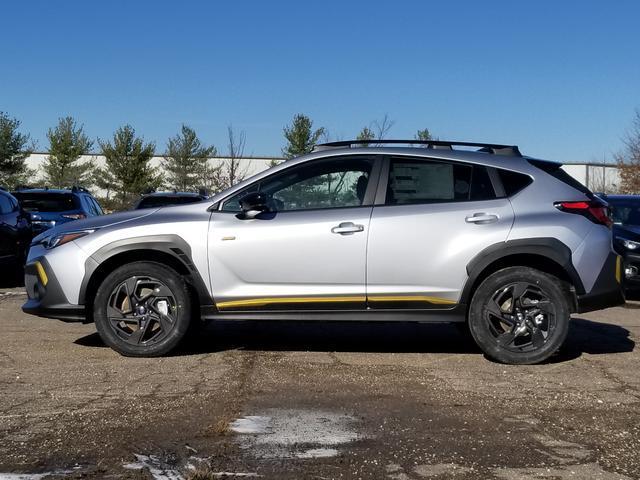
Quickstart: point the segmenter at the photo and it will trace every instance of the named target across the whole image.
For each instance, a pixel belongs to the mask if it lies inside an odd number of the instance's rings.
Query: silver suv
[[[321,144],[313,153],[284,162],[202,202],[180,206],[124,212],[61,225],[35,238],[29,253],[25,279],[29,299],[22,308],[27,313],[70,321],[94,322],[103,341],[124,356],[156,356],[170,353],[201,320],[343,320],[376,321],[464,322],[484,354],[503,363],[524,364],[540,362],[552,355],[566,339],[571,313],[591,311],[623,303],[620,260],[612,248],[611,222],[606,205],[563,171],[560,164],[524,157],[515,146],[436,141],[392,141],[376,141],[375,148],[356,141]],[[413,144],[407,147],[388,146],[395,144]]]

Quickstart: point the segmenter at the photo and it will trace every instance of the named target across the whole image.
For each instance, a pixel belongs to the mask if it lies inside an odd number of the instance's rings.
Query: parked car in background
[[[600,195],[610,206],[614,223],[613,228],[613,240],[614,246],[618,252],[624,258],[625,287],[628,292],[636,294],[640,293],[640,195]]]
[[[155,192],[143,195],[133,208],[135,210],[149,208],[155,208],[174,205],[179,205],[199,202],[207,199],[209,197],[203,192],[196,193],[190,192]]]
[[[3,266],[22,266],[26,257],[26,253],[31,239],[31,228],[28,214],[21,210],[18,200],[12,195],[4,189],[0,189],[0,264]]]
[[[25,189],[19,189],[12,194],[18,199],[23,210],[29,213],[34,236],[55,226],[76,220],[103,215],[104,213],[100,205],[87,189],[80,187],[74,187],[70,189],[50,189],[46,188],[40,189],[33,188]]]
[[[315,152],[283,162],[201,202],[167,208],[129,211],[57,227],[34,238],[24,274],[28,300],[22,307],[27,313],[71,321],[94,322],[104,343],[126,356],[158,356],[172,351],[203,318],[214,320],[256,320],[465,322],[479,347],[491,358],[511,364],[541,363],[561,347],[569,331],[570,315],[623,304],[621,257],[613,251],[608,205],[565,172],[559,163],[524,157],[516,146],[439,141],[375,140],[386,147],[368,147],[360,140],[319,145]],[[391,147],[394,143],[423,145],[411,148]]]

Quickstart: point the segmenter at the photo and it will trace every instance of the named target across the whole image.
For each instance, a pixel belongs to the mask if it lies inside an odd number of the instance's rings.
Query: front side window
[[[248,193],[258,191],[268,195],[271,211],[287,211],[349,207],[355,207],[363,205],[365,195],[371,174],[373,162],[371,158],[351,157],[340,157],[335,159],[314,161],[307,164],[299,165],[264,179],[230,198],[224,203],[222,211],[240,212],[239,200]]]
[[[496,198],[486,167],[475,165],[461,164],[441,161],[398,158],[391,159],[386,196],[385,204],[392,205],[486,200]]]

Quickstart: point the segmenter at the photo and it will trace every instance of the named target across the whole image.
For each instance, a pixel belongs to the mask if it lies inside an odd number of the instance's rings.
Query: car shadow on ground
[[[205,326],[196,337],[187,342],[175,355],[190,355],[231,350],[341,352],[396,353],[448,353],[477,355],[481,353],[468,332],[460,325],[446,324],[313,322],[266,321],[256,322],[229,322],[217,321]],[[599,354],[630,352],[636,347],[628,330],[620,326],[578,318],[572,320],[570,331],[566,341],[560,351],[548,361],[552,363],[565,361],[580,357],[582,353]],[[75,340],[77,344],[85,346],[105,346],[96,333]]]

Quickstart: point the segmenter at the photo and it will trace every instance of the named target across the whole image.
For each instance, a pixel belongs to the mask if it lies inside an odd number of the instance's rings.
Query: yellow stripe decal
[[[366,302],[366,296],[344,296],[342,297],[285,297],[263,298],[217,302],[216,306],[221,309],[233,307],[252,306],[263,306],[275,304],[304,303],[325,303],[348,302]]]
[[[408,301],[425,302],[433,304],[445,304],[449,305],[458,303],[454,300],[451,300],[439,297],[418,295],[397,295],[393,296],[377,296],[369,297],[368,301],[375,302],[391,302]]]
[[[617,256],[616,263],[616,282],[620,284],[622,280],[622,265],[621,256]]]
[[[36,269],[41,282],[44,286],[46,286],[48,282],[48,278],[44,268],[40,262],[36,260],[35,265]]]
[[[220,309],[238,307],[258,307],[277,304],[327,303],[354,302],[363,302],[367,301],[367,297],[363,296],[342,296],[340,297],[284,297],[262,298],[217,302],[216,306]],[[379,296],[369,297],[368,300],[372,302],[390,302],[409,301],[424,302],[432,304],[453,305],[457,303],[456,301],[434,296],[410,295],[397,295],[393,296]]]

